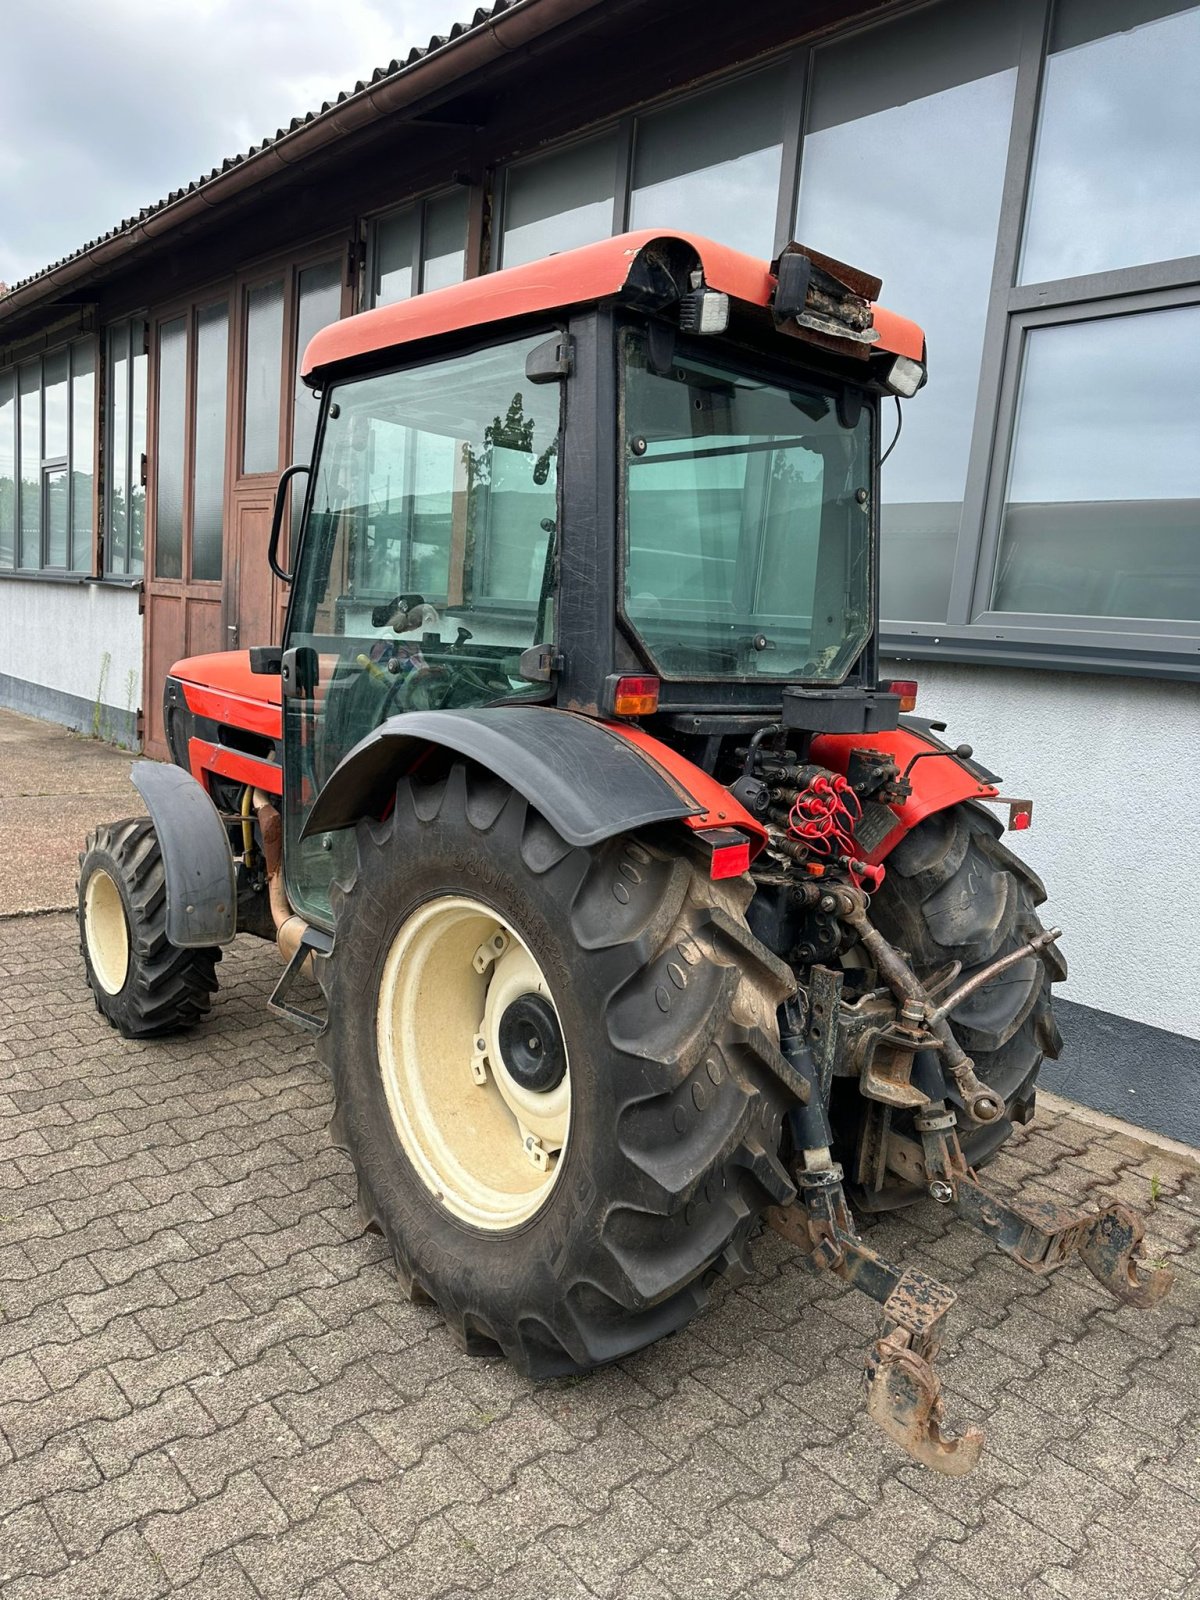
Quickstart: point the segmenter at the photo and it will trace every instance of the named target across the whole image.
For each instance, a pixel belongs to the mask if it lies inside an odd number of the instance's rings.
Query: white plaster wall
[[[104,585],[0,580],[0,672],[95,703],[98,697],[104,705],[136,712],[141,703],[142,627],[136,590]]]
[[[1002,793],[1034,799],[1033,825],[1027,833],[1006,835],[1006,841],[1044,877],[1050,897],[1041,914],[1062,926],[1070,978],[1057,992],[1066,999],[1200,1039],[1200,685],[1098,675],[1028,671],[919,662],[895,670],[920,682],[918,714],[946,721],[948,743],[972,743],[979,760],[1003,777]]]

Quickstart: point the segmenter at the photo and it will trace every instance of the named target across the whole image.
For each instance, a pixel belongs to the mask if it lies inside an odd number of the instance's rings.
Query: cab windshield
[[[669,359],[656,361],[646,331],[632,328],[622,335],[624,611],[665,678],[781,678],[835,683],[845,678],[869,638],[872,622],[871,510],[872,424],[868,405],[839,400],[839,389],[769,379],[681,342]]]

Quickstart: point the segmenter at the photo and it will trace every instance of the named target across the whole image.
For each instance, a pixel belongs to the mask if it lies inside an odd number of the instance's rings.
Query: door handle
[[[227,625],[226,630],[229,637],[229,642],[231,647],[236,648],[238,643],[239,627],[237,623],[232,623]]]

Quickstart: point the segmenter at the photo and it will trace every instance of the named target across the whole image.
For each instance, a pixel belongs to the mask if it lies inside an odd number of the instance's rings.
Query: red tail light
[[[739,876],[750,869],[750,841],[739,830],[731,828],[716,828],[697,832],[694,838],[710,850],[710,879],[721,880]]]
[[[613,699],[613,715],[620,717],[636,717],[650,715],[657,711],[660,683],[656,676],[624,676],[617,679]]]
[[[892,680],[882,685],[886,691],[900,696],[900,712],[910,712],[916,709],[918,690],[918,682],[914,680]]]

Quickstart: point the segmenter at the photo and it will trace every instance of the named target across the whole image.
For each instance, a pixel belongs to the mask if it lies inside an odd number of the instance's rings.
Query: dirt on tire
[[[489,774],[460,763],[433,783],[400,782],[390,818],[358,824],[355,881],[334,890],[338,938],[323,973],[331,1023],[319,1044],[336,1089],[333,1135],[355,1163],[363,1219],[384,1232],[402,1284],[413,1297],[435,1301],[460,1346],[475,1353],[503,1353],[524,1373],[539,1379],[574,1374],[623,1357],[684,1325],[706,1302],[712,1281],[744,1273],[748,1240],[764,1208],[793,1200],[795,1189],[779,1154],[794,1081],[779,1051],[776,1008],[794,986],[790,971],[750,933],[743,914],[750,883],[712,884],[698,858],[644,836],[623,836],[586,849],[568,844],[520,795]],[[571,1064],[571,1127],[557,1179],[545,1203],[524,1224],[498,1233],[472,1228],[441,1206],[405,1154],[387,1106],[377,1039],[376,1002],[387,952],[407,918],[433,896],[468,893],[514,925],[551,982]]]

